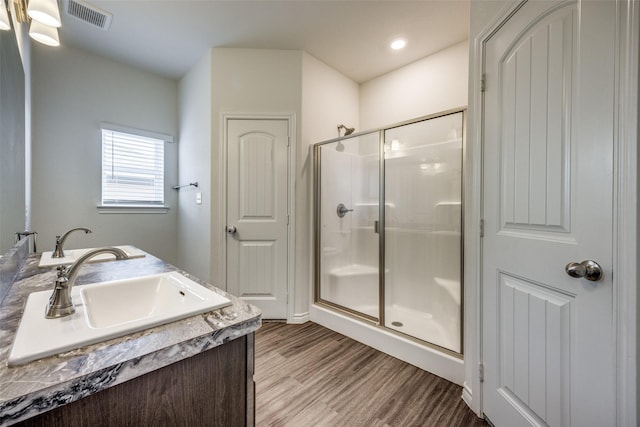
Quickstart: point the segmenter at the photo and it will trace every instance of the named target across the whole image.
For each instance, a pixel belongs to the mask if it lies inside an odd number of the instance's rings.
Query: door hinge
[[[287,136],[287,147],[289,147],[291,142],[291,137],[289,136]]]
[[[480,90],[481,92],[485,92],[486,88],[486,75],[484,72],[481,76],[480,83]]]
[[[485,224],[484,219],[480,219],[480,225],[479,223],[480,233],[480,237],[484,237],[484,226]]]
[[[479,363],[478,366],[478,373],[480,382],[484,382],[484,365],[483,363]]]
[[[286,225],[289,225],[290,223],[290,215],[287,215],[287,220]]]

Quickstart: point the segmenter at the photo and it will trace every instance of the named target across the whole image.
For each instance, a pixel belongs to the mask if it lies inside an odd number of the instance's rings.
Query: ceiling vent
[[[113,15],[106,11],[88,3],[82,0],[68,0],[66,10],[67,14],[85,22],[93,26],[106,31],[110,27]]]

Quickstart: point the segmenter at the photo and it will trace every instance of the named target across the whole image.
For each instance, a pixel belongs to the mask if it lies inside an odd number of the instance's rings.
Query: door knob
[[[599,264],[594,261],[590,260],[586,260],[580,263],[574,262],[569,263],[565,266],[565,270],[570,277],[579,278],[585,278],[590,281],[598,281],[602,278],[603,274],[602,268]]]
[[[227,226],[226,229],[227,233],[230,234],[235,234],[237,230],[235,226]]]

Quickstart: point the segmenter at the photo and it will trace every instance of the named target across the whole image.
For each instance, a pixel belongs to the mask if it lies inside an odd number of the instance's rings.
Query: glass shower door
[[[379,189],[379,132],[349,137],[334,142],[315,146],[316,182],[320,183],[316,196],[320,206],[316,206],[317,223],[316,236],[317,241],[316,266],[319,299],[323,302],[338,306],[360,316],[375,320],[379,319],[379,238],[377,232]]]
[[[458,353],[462,351],[461,338],[461,309],[462,149],[463,112],[460,112],[385,130],[385,164],[384,171],[385,205],[385,271],[384,326]]]

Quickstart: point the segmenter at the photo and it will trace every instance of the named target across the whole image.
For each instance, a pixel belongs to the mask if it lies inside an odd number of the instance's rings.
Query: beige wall
[[[32,227],[37,231],[40,249],[51,250],[55,236],[73,227],[88,226],[94,233],[72,235],[67,243],[68,248],[131,244],[173,263],[177,261],[176,233],[177,227],[177,193],[170,188],[177,183],[177,143],[166,143],[165,148],[165,196],[169,211],[164,214],[100,214],[97,208],[101,201],[101,148],[100,125],[102,121],[178,136],[178,82],[66,46],[54,49],[32,44],[32,145]]]
[[[399,69],[369,81],[361,85],[360,94],[360,123],[363,130],[376,128],[467,105],[468,59],[468,42],[464,41]]]
[[[178,139],[179,177],[177,182],[182,185],[198,181],[198,188],[186,187],[179,190],[178,195],[179,205],[177,238],[178,266],[204,280],[210,281],[212,275],[210,258],[211,250],[211,223],[212,193],[211,182],[212,100],[211,55],[210,51],[199,60],[181,80],[179,87],[180,134]],[[196,204],[196,193],[202,193],[202,205]]]
[[[295,314],[302,316],[308,312],[312,294],[313,249],[312,244],[313,165],[311,151],[311,146],[315,143],[338,137],[337,127],[340,123],[359,130],[359,85],[312,56],[305,53],[303,57],[302,102],[302,139],[298,147],[298,163],[296,173],[296,249],[297,253],[295,283],[296,281]]]

